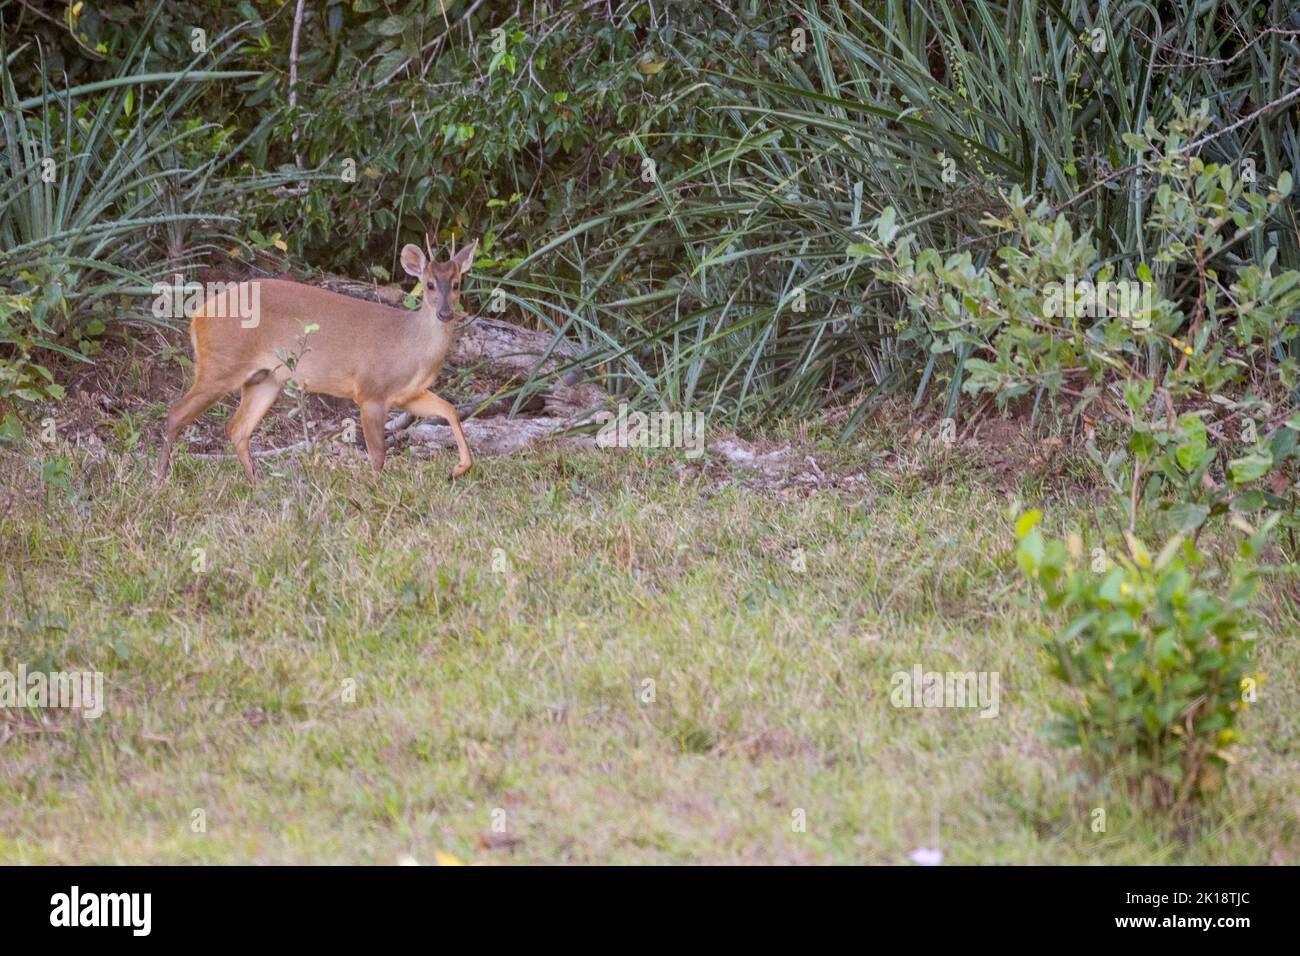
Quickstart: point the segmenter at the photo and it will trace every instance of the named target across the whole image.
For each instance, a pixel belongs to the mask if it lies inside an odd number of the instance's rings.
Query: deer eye
[[[431,282],[426,282],[426,288],[431,291],[435,289],[435,283]]]

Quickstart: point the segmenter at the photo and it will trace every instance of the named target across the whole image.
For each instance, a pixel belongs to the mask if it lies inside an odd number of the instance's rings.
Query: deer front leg
[[[403,408],[415,415],[423,417],[437,417],[445,419],[451,428],[458,449],[459,461],[450,474],[452,479],[459,478],[469,471],[474,464],[459,417],[454,407],[450,403],[430,392],[425,393],[403,404]]]
[[[364,438],[371,465],[376,475],[381,472],[386,457],[384,426],[388,408],[384,402],[376,401],[360,405],[360,415]]]

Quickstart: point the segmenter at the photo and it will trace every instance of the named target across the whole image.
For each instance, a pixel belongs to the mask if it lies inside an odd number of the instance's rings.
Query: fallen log
[[[571,419],[551,417],[511,418],[475,418],[464,421],[463,426],[467,440],[476,455],[503,455],[517,452],[535,443],[546,440],[567,448],[597,448],[594,436],[590,434],[563,434],[576,424]],[[420,457],[429,457],[446,449],[455,448],[455,441],[449,426],[425,421],[411,427],[407,433],[411,442],[412,453]]]

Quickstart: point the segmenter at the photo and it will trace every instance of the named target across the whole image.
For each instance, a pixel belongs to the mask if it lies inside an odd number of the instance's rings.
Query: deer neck
[[[444,322],[437,317],[435,308],[430,297],[425,296],[416,312],[415,321],[419,330],[417,349],[421,360],[427,359],[440,363],[450,345],[457,319],[453,318],[451,322]]]

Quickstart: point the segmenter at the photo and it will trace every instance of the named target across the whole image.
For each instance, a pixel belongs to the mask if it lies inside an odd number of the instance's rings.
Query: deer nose
[[[449,308],[438,309],[437,316],[441,321],[446,322],[450,321],[453,317],[453,311]]]

